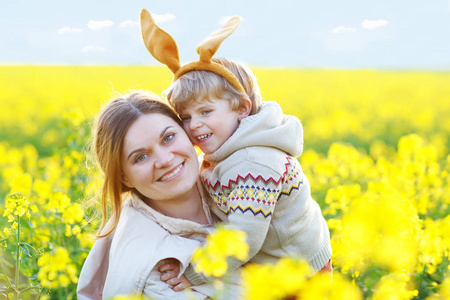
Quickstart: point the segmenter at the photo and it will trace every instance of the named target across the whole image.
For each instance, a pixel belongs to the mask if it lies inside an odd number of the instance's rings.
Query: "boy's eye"
[[[167,143],[171,141],[175,138],[175,134],[173,133],[169,133],[171,134],[167,134],[164,138],[164,143]]]
[[[192,118],[189,116],[180,116],[181,121],[184,122],[188,121]]]
[[[212,111],[210,110],[204,110],[203,112],[202,110],[202,115],[205,115],[210,113]]]

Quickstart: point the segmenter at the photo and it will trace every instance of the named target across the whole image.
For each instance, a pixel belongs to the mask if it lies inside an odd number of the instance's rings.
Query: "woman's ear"
[[[121,176],[121,182],[126,186],[129,188],[131,188],[131,189],[135,187],[127,180],[126,176],[122,171]]]
[[[244,118],[250,115],[250,114],[252,107],[252,103],[250,99],[249,98],[245,98],[242,100],[244,100],[240,107],[238,109],[238,120],[240,121]]]

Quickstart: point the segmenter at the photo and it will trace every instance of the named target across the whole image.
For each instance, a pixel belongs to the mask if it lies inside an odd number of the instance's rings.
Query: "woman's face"
[[[183,129],[171,118],[160,113],[142,115],[132,124],[125,135],[121,163],[123,172],[122,181],[126,186],[137,189],[140,193],[154,201],[171,201],[182,200],[195,186],[199,173],[198,159],[194,148]]]

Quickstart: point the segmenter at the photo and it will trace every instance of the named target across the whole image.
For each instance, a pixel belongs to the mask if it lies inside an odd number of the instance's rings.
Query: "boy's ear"
[[[250,114],[252,107],[252,103],[250,99],[248,98],[244,98],[244,101],[240,108],[238,110],[238,120],[240,121],[244,118],[250,115]]]

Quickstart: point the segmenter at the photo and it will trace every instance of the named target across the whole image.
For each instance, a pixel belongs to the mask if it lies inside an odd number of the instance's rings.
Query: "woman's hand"
[[[178,275],[180,271],[180,263],[176,260],[170,260],[165,263],[158,268],[161,273],[160,280],[166,283],[171,286],[174,291],[181,291],[188,287],[192,286],[191,282],[182,274],[178,279]]]

